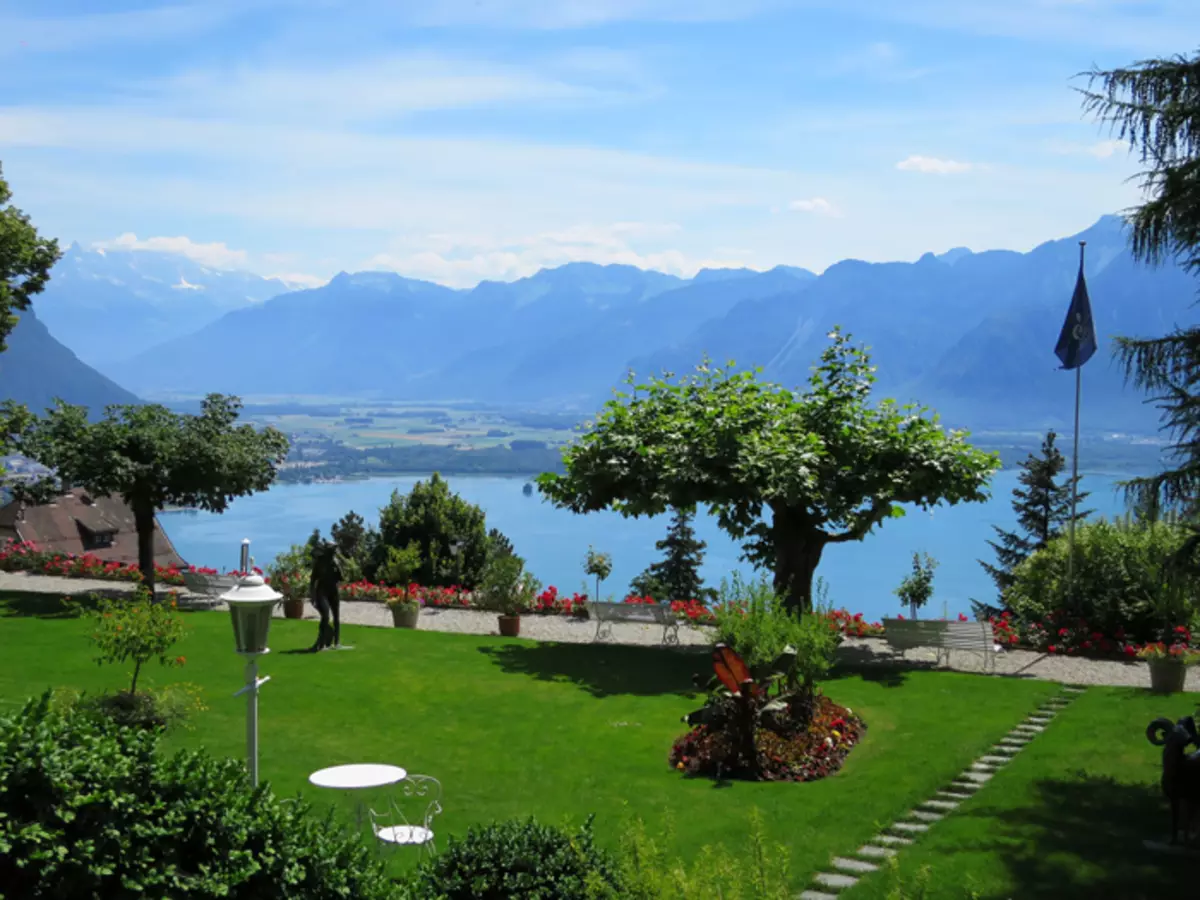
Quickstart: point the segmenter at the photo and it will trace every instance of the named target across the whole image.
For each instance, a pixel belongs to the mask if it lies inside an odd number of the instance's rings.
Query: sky
[[[1027,250],[1138,202],[1137,161],[1081,108],[1079,72],[1194,51],[1182,36],[1200,34],[1200,4],[1192,0],[413,0],[178,0],[0,0],[0,161],[15,198],[43,233],[88,247],[168,250],[213,265],[319,283],[341,270],[386,269],[455,286],[516,278],[571,261],[623,263],[689,276],[702,267],[797,265],[819,272],[841,259],[907,260],[959,246]]]

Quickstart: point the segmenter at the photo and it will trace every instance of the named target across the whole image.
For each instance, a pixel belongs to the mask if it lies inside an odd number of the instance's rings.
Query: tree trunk
[[[133,505],[138,544],[138,562],[144,585],[153,600],[155,589],[155,557],[154,548],[155,526],[155,514],[154,507],[148,503],[137,501]]]
[[[821,530],[805,525],[803,521],[784,510],[774,510],[772,527],[776,560],[774,578],[774,590],[785,598],[786,609],[803,614],[813,610],[813,581],[827,538]]]

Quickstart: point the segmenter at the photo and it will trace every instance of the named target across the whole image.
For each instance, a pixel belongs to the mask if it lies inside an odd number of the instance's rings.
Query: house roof
[[[49,503],[37,505],[24,505],[16,500],[0,508],[0,528],[12,528],[20,540],[33,542],[39,549],[55,552],[80,554],[86,551],[102,559],[134,564],[138,562],[136,525],[132,509],[119,497],[94,497],[82,488],[75,488]],[[186,566],[156,518],[154,540],[155,562],[163,566]],[[83,540],[85,531],[95,535],[112,534],[112,545],[84,551]]]

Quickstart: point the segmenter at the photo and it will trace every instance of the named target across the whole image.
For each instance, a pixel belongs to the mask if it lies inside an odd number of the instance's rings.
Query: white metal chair
[[[369,808],[373,834],[379,841],[392,847],[413,846],[430,855],[436,852],[433,819],[442,812],[441,801],[442,789],[439,781],[430,776],[410,774],[396,785],[397,793],[389,802],[388,809],[381,813]],[[406,811],[414,814],[411,821]]]

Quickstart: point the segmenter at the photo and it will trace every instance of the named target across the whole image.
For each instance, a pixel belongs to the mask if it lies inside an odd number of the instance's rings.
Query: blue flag
[[[1097,348],[1097,342],[1088,293],[1081,263],[1076,285],[1069,309],[1055,348],[1055,353],[1062,363],[1062,368],[1067,370],[1079,368],[1093,356]]]

